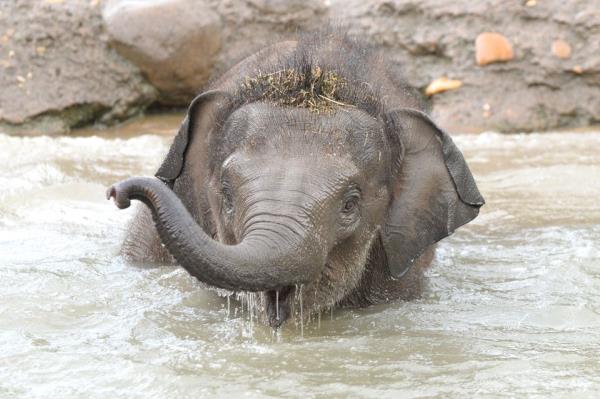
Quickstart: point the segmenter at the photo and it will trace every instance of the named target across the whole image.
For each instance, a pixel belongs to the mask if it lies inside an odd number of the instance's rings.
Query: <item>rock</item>
[[[105,43],[100,11],[89,7],[89,0],[50,0],[46,1],[0,1],[0,115],[0,131],[24,134],[55,134],[68,132],[71,128],[91,123],[111,123],[128,118],[138,113],[155,100],[155,90],[142,77],[139,70],[120,56]]]
[[[442,77],[434,80],[428,85],[425,91],[425,95],[429,96],[450,90],[453,90],[461,87],[463,83],[459,80],[450,79],[446,77]]]
[[[163,104],[186,106],[207,81],[213,72],[225,69],[233,63],[269,44],[287,37],[297,31],[314,29],[326,22],[327,0],[163,0],[158,1],[128,0],[111,0],[104,9],[105,25],[113,44],[120,54],[140,67],[153,85],[160,91],[160,100]]]
[[[491,115],[491,107],[489,103],[485,103],[484,105],[483,103],[482,110],[483,110],[482,115],[485,118],[489,118]]]
[[[103,15],[106,29],[110,37],[111,43],[122,56],[130,60],[142,70],[150,81],[160,92],[161,102],[169,104],[187,104],[199,91],[209,78],[218,52],[221,46],[221,27],[220,17],[208,6],[201,1],[191,0],[133,1],[112,1],[104,8]]]
[[[563,40],[555,40],[552,44],[551,50],[553,54],[557,57],[562,59],[566,59],[570,58],[571,54],[571,48],[569,44],[565,41]]]
[[[486,32],[478,35],[476,39],[476,63],[481,66],[497,62],[505,62],[513,59],[513,51],[512,46],[506,37],[498,33]]]

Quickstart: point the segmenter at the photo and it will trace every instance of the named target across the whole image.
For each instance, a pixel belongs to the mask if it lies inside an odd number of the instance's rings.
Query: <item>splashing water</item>
[[[298,316],[276,331],[264,325],[257,316],[265,300],[261,295],[221,297],[206,289],[180,268],[169,265],[133,265],[120,259],[118,249],[133,210],[119,211],[102,196],[107,185],[132,175],[152,175],[172,140],[164,135],[128,136],[124,139],[110,138],[110,129],[104,137],[19,138],[0,135],[0,284],[0,398],[215,397],[382,397],[594,397],[600,388],[600,202],[600,156],[600,133],[455,136],[455,142],[463,151],[488,202],[477,219],[441,243],[422,299],[410,302],[398,302],[361,309],[330,312],[330,317],[315,315],[316,323],[301,323],[305,312],[298,296]],[[165,131],[174,132],[179,122],[177,117]],[[144,131],[156,130],[145,122]]]

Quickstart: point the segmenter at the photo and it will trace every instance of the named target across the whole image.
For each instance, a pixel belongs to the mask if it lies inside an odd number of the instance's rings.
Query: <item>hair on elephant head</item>
[[[332,30],[269,47],[236,65],[193,101],[179,132],[157,174],[157,178],[130,178],[111,187],[109,193],[120,207],[128,207],[130,199],[139,199],[150,208],[160,240],[181,266],[204,283],[227,290],[260,292],[262,315],[271,326],[278,326],[298,310],[298,299],[301,295],[305,315],[340,305],[365,305],[408,296],[416,282],[408,277],[431,258],[432,245],[475,217],[484,202],[461,153],[450,138],[423,112],[418,95],[393,72],[394,68],[376,51]],[[130,248],[140,240],[152,240],[136,234],[129,241]]]

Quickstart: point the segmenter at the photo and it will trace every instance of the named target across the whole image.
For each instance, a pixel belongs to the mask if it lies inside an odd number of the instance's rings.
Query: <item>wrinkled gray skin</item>
[[[415,93],[394,75],[382,56],[356,42],[333,31],[271,46],[235,66],[214,83],[191,104],[188,116],[155,178],[133,178],[112,186],[108,193],[121,208],[129,206],[129,199],[139,199],[147,205],[136,217],[122,250],[129,258],[141,261],[166,261],[171,256],[191,274],[208,285],[234,291],[264,292],[264,320],[276,328],[298,309],[295,299],[301,285],[304,316],[336,306],[364,306],[400,298],[409,299],[420,293],[423,270],[431,262],[435,242],[452,233],[454,229],[474,219],[483,201],[461,154],[450,138],[425,115]],[[325,71],[334,71],[349,82],[336,107],[331,112],[314,112],[306,108],[279,105],[258,95],[245,94],[239,90],[246,78],[289,68],[309,71],[316,66]]]

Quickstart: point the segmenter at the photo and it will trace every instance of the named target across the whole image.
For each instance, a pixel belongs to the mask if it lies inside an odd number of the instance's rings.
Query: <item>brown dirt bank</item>
[[[496,130],[506,132],[533,131],[586,126],[600,123],[600,11],[595,3],[587,0],[572,0],[568,5],[558,0],[489,0],[477,2],[465,0],[164,0],[158,1],[120,0],[21,0],[0,3],[0,131],[21,134],[61,134],[75,127],[93,124],[112,124],[138,114],[154,103],[183,107],[214,72],[267,43],[288,37],[298,30],[314,29],[332,20],[344,25],[349,32],[385,49],[415,87],[434,94],[429,98],[433,116],[441,125],[452,131]],[[500,35],[480,35],[487,32]]]

